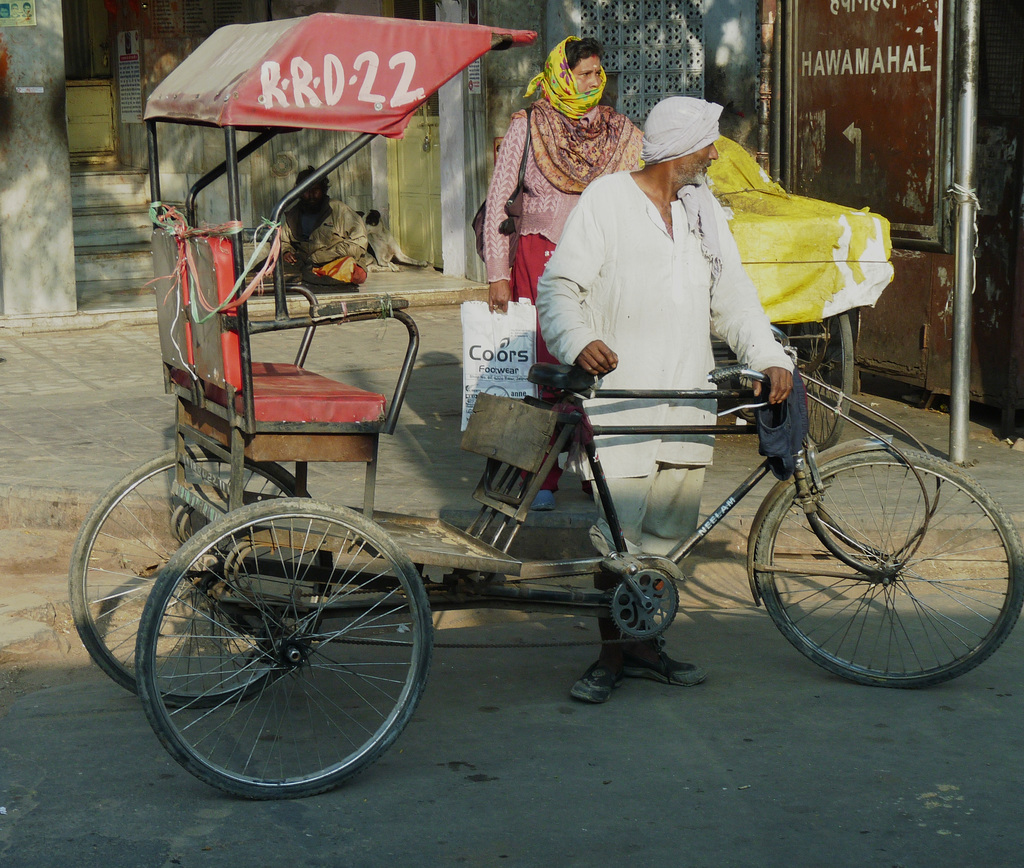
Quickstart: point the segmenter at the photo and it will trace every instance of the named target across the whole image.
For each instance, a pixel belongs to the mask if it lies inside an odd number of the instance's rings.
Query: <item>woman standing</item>
[[[643,134],[626,117],[599,103],[607,80],[601,62],[602,48],[595,39],[568,37],[549,54],[543,71],[531,81],[524,96],[530,96],[539,86],[544,97],[534,102],[529,117],[530,145],[526,166],[519,233],[514,260],[510,261],[510,237],[499,232],[499,225],[506,218],[504,207],[517,185],[527,134],[527,112],[514,113],[496,160],[495,170],[487,196],[484,248],[491,310],[505,311],[510,300],[528,300],[535,304],[538,280],[559,239],[567,217],[587,184],[604,174],[638,168]],[[556,465],[534,502],[532,509],[552,509],[560,471]],[[556,362],[537,333],[537,362]]]

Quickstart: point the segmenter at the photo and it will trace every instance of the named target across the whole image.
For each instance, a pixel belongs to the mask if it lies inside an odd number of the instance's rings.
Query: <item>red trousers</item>
[[[519,237],[515,260],[513,264],[510,283],[513,301],[528,300],[536,307],[537,291],[537,284],[555,247],[555,243],[541,235],[532,234]],[[541,334],[538,320],[536,348],[536,362],[541,363],[558,363],[557,359],[549,352]],[[558,490],[558,484],[562,471],[556,462],[544,482],[541,489],[554,492]],[[550,399],[556,396],[542,389],[542,397]]]

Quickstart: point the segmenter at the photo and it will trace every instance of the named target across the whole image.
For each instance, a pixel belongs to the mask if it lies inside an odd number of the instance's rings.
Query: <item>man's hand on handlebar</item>
[[[595,340],[587,345],[576,358],[575,363],[588,373],[597,376],[601,376],[615,369],[618,363],[618,356],[601,340]]]
[[[784,402],[792,391],[792,374],[787,369],[779,367],[769,367],[763,372],[769,379],[771,388],[768,398],[768,404],[776,404]],[[755,395],[761,395],[761,382],[755,382],[752,387]]]

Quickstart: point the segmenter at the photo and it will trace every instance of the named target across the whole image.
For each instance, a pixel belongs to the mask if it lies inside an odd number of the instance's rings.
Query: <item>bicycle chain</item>
[[[483,642],[477,643],[447,643],[435,642],[431,647],[448,649],[527,648],[578,647],[594,645],[628,644],[643,640],[636,638],[625,638],[614,640],[604,640],[598,639],[575,641],[525,642],[490,643]],[[412,647],[413,643],[382,640],[351,638],[340,638],[334,641],[345,644],[370,645],[385,645],[389,647]]]

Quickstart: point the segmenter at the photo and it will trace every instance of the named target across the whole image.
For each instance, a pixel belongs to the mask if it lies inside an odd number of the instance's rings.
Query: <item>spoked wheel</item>
[[[844,312],[820,322],[788,325],[783,328],[797,354],[797,363],[801,372],[849,395],[854,388],[854,353],[852,327],[849,312]],[[840,441],[844,420],[833,411],[839,402],[836,394],[813,383],[807,382],[808,397],[809,434],[820,449],[829,448]],[[848,401],[843,401],[839,409],[846,411],[849,407]],[[824,402],[825,406],[812,398],[817,398]]]
[[[890,450],[880,449],[849,453],[819,466],[824,489],[820,503],[819,535],[812,531],[790,483],[776,486],[762,510],[760,525],[752,541],[754,578],[769,615],[786,638],[807,657],[830,671],[860,683],[893,687],[921,687],[952,679],[980,664],[1005,640],[1019,616],[1024,595],[1024,553],[1014,524],[974,480],[947,462],[916,451],[906,451],[917,473]]]
[[[122,687],[135,691],[134,655],[138,620],[155,577],[180,545],[208,521],[203,514],[171,494],[176,470],[175,454],[172,450],[144,464],[113,485],[99,500],[85,520],[74,547],[69,568],[69,593],[75,626],[88,652],[100,668]],[[227,491],[229,465],[194,448],[188,454],[191,465],[185,476],[185,487],[211,503],[226,505],[217,488]],[[246,503],[294,494],[294,478],[276,466],[246,466],[244,484]]]
[[[201,531],[176,553],[157,583],[141,620],[137,655],[139,695],[154,731],[174,758],[196,777],[235,796],[263,799],[307,796],[328,790],[372,763],[390,746],[411,718],[425,685],[432,649],[432,627],[425,588],[413,564],[379,526],[345,509],[295,498],[243,507]]]

